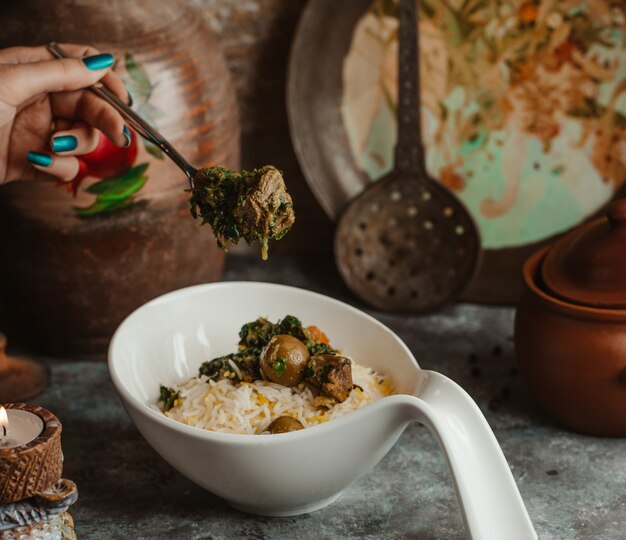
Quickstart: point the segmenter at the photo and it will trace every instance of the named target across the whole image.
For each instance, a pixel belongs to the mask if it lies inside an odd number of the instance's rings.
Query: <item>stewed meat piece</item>
[[[242,237],[249,244],[257,240],[261,245],[263,259],[267,259],[268,240],[279,240],[286,234],[295,221],[292,199],[287,191],[281,172],[271,165],[250,171],[234,172],[221,167],[201,168],[194,177],[190,200],[192,217],[202,219],[202,224],[208,223],[213,230],[220,248],[226,249],[229,242],[236,245]]]
[[[320,354],[311,357],[307,365],[306,376],[306,380],[315,387],[319,388],[322,393],[334,399],[338,402],[342,402],[346,400],[353,387],[351,364],[350,359],[342,356],[331,354]]]

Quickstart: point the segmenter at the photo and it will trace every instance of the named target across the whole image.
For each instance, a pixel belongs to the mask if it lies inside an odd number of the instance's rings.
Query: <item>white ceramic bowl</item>
[[[271,516],[293,515],[313,511],[334,501],[345,488],[370,469],[387,453],[410,421],[425,422],[439,440],[451,467],[466,522],[474,538],[532,538],[534,532],[504,457],[479,409],[461,388],[438,373],[421,370],[408,348],[393,332],[368,315],[342,302],[308,291],[272,284],[244,282],[228,282],[191,287],[164,295],[139,308],[122,323],[114,335],[109,350],[109,367],[112,379],[131,418],[144,437],[161,456],[186,477],[244,511]],[[352,413],[319,426],[280,435],[239,435],[211,432],[176,422],[150,407],[157,402],[160,384],[170,385],[194,377],[202,361],[236,350],[238,328],[261,315],[273,320],[288,314],[297,316],[306,324],[316,324],[326,332],[334,346],[347,352],[354,360],[389,376],[400,395],[389,396]],[[528,535],[511,535],[517,528]]]

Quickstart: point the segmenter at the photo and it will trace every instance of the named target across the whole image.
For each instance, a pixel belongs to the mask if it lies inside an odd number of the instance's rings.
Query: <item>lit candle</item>
[[[49,411],[37,405],[21,403],[5,403],[4,407],[0,406],[0,508],[3,504],[19,501],[42,493],[53,486],[61,478],[62,466],[61,432],[63,428],[57,417]],[[0,538],[2,537],[0,522]]]
[[[8,449],[15,448],[25,445],[32,441],[40,435],[44,428],[44,422],[40,417],[26,410],[16,409],[11,408],[7,411],[4,407],[0,406],[0,448]]]

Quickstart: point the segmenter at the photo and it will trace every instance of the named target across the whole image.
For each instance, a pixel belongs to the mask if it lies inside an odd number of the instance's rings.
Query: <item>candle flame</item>
[[[2,406],[0,406],[0,427],[2,428],[3,434],[5,437],[7,432],[7,428],[9,424],[8,417],[6,411],[6,409]]]

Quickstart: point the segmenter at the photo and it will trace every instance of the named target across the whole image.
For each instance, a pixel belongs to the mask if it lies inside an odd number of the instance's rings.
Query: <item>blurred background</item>
[[[0,46],[39,45],[52,41],[86,43],[116,54],[116,68],[134,99],[134,109],[154,124],[192,164],[250,169],[271,163],[282,170],[297,213],[296,225],[284,239],[270,246],[270,257],[293,256],[334,267],[333,246],[336,220],[350,200],[392,169],[396,138],[398,25],[396,0],[310,0],[174,0],[154,11],[152,2],[111,0],[105,6],[93,0],[59,0],[52,5],[31,0],[2,4],[0,15],[6,23]],[[601,215],[626,180],[626,62],[626,7],[607,0],[574,0],[558,3],[547,0],[421,0],[420,35],[422,132],[428,172],[465,206],[480,230],[482,262],[460,299],[489,304],[516,304],[522,291],[521,265],[533,252],[592,217]],[[128,153],[109,154],[66,188],[50,183],[14,182],[0,189],[0,298],[9,314],[9,326],[24,329],[49,352],[105,351],[111,332],[124,316],[149,299],[182,286],[221,279],[224,259],[209,231],[189,219],[185,177],[153,146],[137,139]],[[456,268],[443,259],[445,242],[422,260],[427,271],[440,264],[453,274]],[[237,246],[229,256],[250,258],[250,264],[260,265],[258,250]],[[434,223],[422,216],[412,224],[417,228]],[[385,291],[396,291],[396,284],[382,280]],[[70,337],[68,328],[80,328],[81,336]]]

